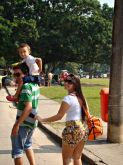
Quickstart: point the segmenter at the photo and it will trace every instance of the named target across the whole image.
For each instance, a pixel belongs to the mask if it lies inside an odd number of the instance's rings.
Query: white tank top
[[[23,62],[27,62],[26,63],[29,68],[29,74],[32,75],[39,75],[39,68],[36,62],[36,58],[31,55],[30,55],[24,59]]]
[[[66,117],[66,121],[68,121],[75,120],[73,121],[77,120],[81,120],[82,119],[81,110],[82,112],[81,107],[76,96],[74,95],[68,95],[64,97],[63,101],[70,105],[70,107],[67,111],[66,113],[67,113]]]

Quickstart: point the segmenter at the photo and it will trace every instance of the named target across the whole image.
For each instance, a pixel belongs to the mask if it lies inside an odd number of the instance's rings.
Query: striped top
[[[36,115],[38,111],[38,104],[39,92],[39,88],[37,84],[31,83],[26,83],[22,86],[22,90],[19,98],[19,102],[17,107],[18,111],[17,109],[17,115],[16,120],[18,120],[18,119],[21,115],[24,110],[25,106],[25,104],[23,103],[28,102],[32,102],[32,111],[29,115],[21,125],[22,126],[28,127],[33,129],[34,128],[37,126],[37,121],[35,121],[33,117],[35,116],[33,115]]]

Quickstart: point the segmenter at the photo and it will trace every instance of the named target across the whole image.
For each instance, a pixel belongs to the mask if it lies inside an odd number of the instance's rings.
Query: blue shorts
[[[39,75],[27,75],[29,76],[25,76],[23,79],[23,83],[25,84],[26,83],[31,83],[29,82],[39,84],[41,83],[41,76]]]
[[[32,137],[34,130],[35,129],[31,129],[27,127],[22,127],[22,125],[19,129],[18,135],[16,136],[11,136],[12,148],[12,158],[15,158],[13,159],[19,158],[23,156],[23,152],[28,149],[31,149],[32,147]]]

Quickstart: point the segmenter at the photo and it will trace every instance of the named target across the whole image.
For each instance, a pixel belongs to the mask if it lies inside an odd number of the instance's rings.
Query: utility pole
[[[112,43],[113,45],[112,50],[111,69],[110,87],[109,98],[109,114],[108,133],[108,140],[109,142],[118,143],[123,143],[123,0],[115,0],[114,14],[113,31],[113,36]]]

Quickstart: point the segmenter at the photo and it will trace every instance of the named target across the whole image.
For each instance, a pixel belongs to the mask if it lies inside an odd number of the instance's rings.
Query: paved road
[[[8,161],[10,165],[13,165],[13,161],[11,158],[11,142],[9,136],[10,138],[11,129],[14,122],[15,121],[16,109],[11,109],[10,106],[12,106],[11,103],[7,102],[5,98],[6,97],[6,93],[4,89],[0,90],[0,164],[2,165],[7,164]],[[52,141],[49,138],[46,134],[37,128],[34,135],[33,139],[34,144],[33,145],[34,150],[36,159],[37,161],[37,165],[62,165],[61,148]],[[24,165],[28,165],[28,162],[25,155],[24,157]]]
[[[61,149],[57,143],[45,132],[42,132],[42,130],[38,130],[38,133],[41,139],[39,139],[37,138],[39,137],[35,137],[38,139],[35,139],[36,142],[37,140],[37,145],[39,140],[41,141],[41,145],[40,145],[43,152],[40,153],[43,155],[40,155],[41,163],[43,160],[43,165],[62,165],[61,150]],[[85,165],[87,164],[82,164]],[[72,165],[72,163],[70,164]],[[38,160],[38,157],[37,158]]]
[[[11,148],[10,135],[12,126],[15,120],[16,111],[17,110],[9,107],[12,107],[11,103],[7,102],[5,98],[6,97],[6,93],[4,89],[3,89],[1,90],[0,91],[0,131],[0,165],[9,164],[7,163],[8,161],[10,165],[14,165],[13,161],[11,158]],[[33,146],[35,154],[36,160],[36,164],[39,165],[62,165],[61,149],[59,146],[51,137],[41,130],[37,128],[34,135],[33,140]],[[28,162],[25,155],[24,156],[24,165],[28,165]]]
[[[43,160],[43,165],[62,165],[61,150],[61,149],[58,144],[54,141],[52,137],[45,132],[41,130],[38,130],[38,134],[40,138],[41,139],[38,139],[38,137],[37,136],[35,140],[35,137],[34,139],[36,143],[37,140],[37,145],[39,141],[40,140],[41,144],[39,146],[41,146],[41,150],[44,151],[40,153],[43,155],[40,155],[41,163]],[[88,165],[84,163],[83,165]],[[36,149],[35,152],[36,154]],[[36,145],[36,144],[33,144],[35,145]],[[38,160],[38,157],[37,158]],[[38,145],[37,146],[38,147]]]

